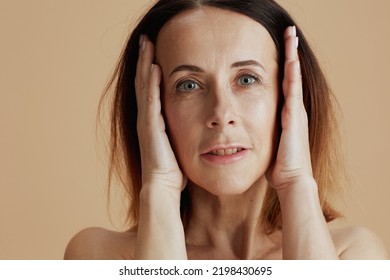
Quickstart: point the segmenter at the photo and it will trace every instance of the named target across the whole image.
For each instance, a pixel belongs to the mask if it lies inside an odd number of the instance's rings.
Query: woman
[[[332,108],[333,98],[318,64],[302,33],[285,10],[271,0],[160,0],[148,11],[131,35],[109,87],[116,86],[112,111],[111,174],[116,171],[127,190],[130,200],[129,217],[132,227],[129,231],[118,233],[96,228],[86,229],[72,239],[65,253],[65,258],[110,259],[342,259],[388,258],[383,245],[370,231],[360,228],[329,229],[327,222],[340,216],[332,205],[332,196],[336,194],[340,172],[334,114]]]

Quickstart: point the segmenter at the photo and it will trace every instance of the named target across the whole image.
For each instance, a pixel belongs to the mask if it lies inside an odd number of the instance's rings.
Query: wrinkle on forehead
[[[263,62],[266,67],[276,61],[276,49],[272,39],[268,32],[262,25],[250,18],[244,15],[223,9],[208,6],[186,11],[174,17],[163,26],[157,39],[156,53],[158,62],[164,64],[167,62],[180,61],[186,64],[193,64],[203,68],[215,68],[222,65],[227,66],[236,61],[253,59],[256,57]]]

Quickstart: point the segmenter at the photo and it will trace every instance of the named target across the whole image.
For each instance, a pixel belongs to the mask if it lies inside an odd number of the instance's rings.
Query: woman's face
[[[263,176],[271,162],[275,143],[278,96],[278,66],[276,60],[276,49],[272,39],[264,27],[250,18],[240,14],[216,8],[205,7],[177,15],[164,26],[158,36],[156,47],[157,61],[162,70],[162,93],[163,109],[170,139],[178,161],[185,175],[195,184],[216,195],[240,194],[244,192]]]

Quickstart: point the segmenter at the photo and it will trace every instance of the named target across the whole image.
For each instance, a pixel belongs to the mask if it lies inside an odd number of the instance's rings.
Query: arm
[[[181,221],[179,203],[181,195],[164,191],[156,191],[152,190],[162,186],[142,186],[149,191],[143,191],[141,195],[140,215],[135,252],[135,259],[187,259],[183,225]]]
[[[323,215],[319,200],[316,182],[312,178],[308,178],[290,185],[284,189],[278,191],[278,195],[281,207],[283,223],[283,259],[338,259],[338,255],[327,224]]]
[[[294,27],[288,27],[285,33],[286,54],[285,69],[283,84],[283,91],[285,102],[281,116],[282,132],[275,163],[268,177],[270,184],[277,192],[281,207],[283,225],[282,229],[283,237],[283,258],[288,259],[337,259],[338,256],[327,225],[323,215],[319,200],[317,185],[313,177],[310,156],[310,150],[308,136],[308,124],[307,115],[304,107],[302,89],[300,67],[297,49],[298,41]]]
[[[285,102],[282,112],[282,132],[276,161],[269,177],[270,184],[276,189],[281,207],[283,226],[283,258],[290,259],[389,259],[388,254],[381,240],[369,230],[361,227],[352,227],[331,232],[324,218],[320,204],[317,184],[314,179],[312,173],[308,135],[308,123],[303,101],[301,78],[297,49],[298,43],[295,29],[291,27],[285,31],[286,56],[285,73],[283,83],[283,91]]]
[[[135,254],[135,259],[187,259],[183,227],[180,215],[180,196],[186,180],[179,168],[165,131],[165,126],[161,111],[160,92],[161,70],[157,65],[153,64],[154,48],[145,36],[141,36],[139,58],[137,66],[137,74],[135,79],[138,113],[137,128],[140,145],[142,172],[142,189],[140,195],[140,215]]]

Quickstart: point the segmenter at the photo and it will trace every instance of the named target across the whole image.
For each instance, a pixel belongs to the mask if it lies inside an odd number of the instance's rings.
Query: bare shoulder
[[[136,237],[136,233],[131,231],[123,232],[118,232],[96,227],[87,228],[79,232],[71,239],[66,248],[64,256],[64,259],[72,260],[93,260],[124,259],[133,259]]]
[[[377,235],[370,230],[364,227],[356,226],[346,226],[348,227],[343,227],[331,229],[332,237],[339,254],[340,259],[359,260],[367,260],[371,259],[375,260],[384,259],[389,259],[389,257],[384,244]]]

